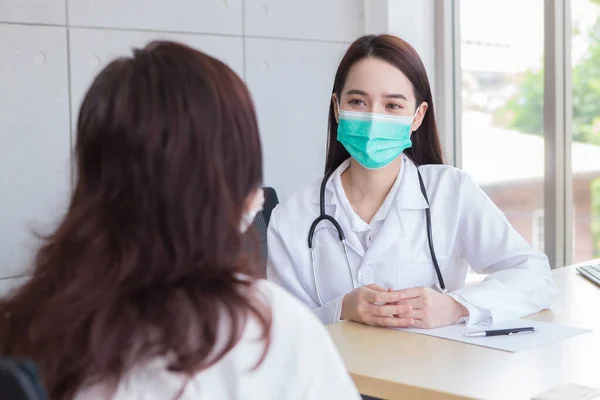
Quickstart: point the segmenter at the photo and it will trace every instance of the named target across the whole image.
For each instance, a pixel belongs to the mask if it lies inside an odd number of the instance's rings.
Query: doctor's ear
[[[416,131],[421,125],[424,118],[428,109],[428,103],[426,102],[422,102],[417,110],[415,114],[411,128],[412,132]]]
[[[332,96],[332,104],[334,111],[334,115],[337,123],[339,124],[339,101],[336,94],[334,93]]]

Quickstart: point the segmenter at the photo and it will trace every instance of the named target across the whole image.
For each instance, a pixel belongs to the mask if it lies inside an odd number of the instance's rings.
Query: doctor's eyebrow
[[[346,95],[360,95],[364,96],[369,97],[368,93],[362,90],[356,89],[352,89],[348,91],[347,90]],[[408,100],[406,96],[402,94],[387,94],[383,97],[388,98],[392,98],[399,99],[407,101]]]
[[[388,98],[393,98],[405,100],[407,101],[408,100],[406,96],[402,94],[387,94],[383,97]]]
[[[369,94],[366,92],[362,90],[356,89],[352,89],[348,91],[347,90],[346,95],[360,95],[364,96],[369,97]]]

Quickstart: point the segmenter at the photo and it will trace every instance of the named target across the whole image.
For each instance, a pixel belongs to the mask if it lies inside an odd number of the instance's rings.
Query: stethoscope
[[[356,289],[358,286],[353,273],[349,257],[345,234],[342,228],[335,218],[325,213],[325,189],[327,183],[334,170],[325,175],[321,183],[319,203],[320,215],[315,219],[311,225],[308,236],[308,245],[310,256],[310,260],[314,284],[319,305],[323,305],[318,284],[316,266],[315,267],[313,240],[316,228],[322,221],[329,221],[335,228],[342,246],[345,257],[348,270],[352,281],[353,289]],[[439,284],[435,284],[434,288],[440,292],[445,293],[446,289],[445,285],[436,256],[433,244],[431,218],[430,206],[424,183],[421,175],[417,167],[417,171],[421,192],[427,204],[427,208],[425,209],[427,225],[427,235],[430,253],[433,263]]]

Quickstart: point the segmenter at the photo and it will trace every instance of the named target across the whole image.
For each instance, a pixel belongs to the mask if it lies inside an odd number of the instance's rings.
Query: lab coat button
[[[369,267],[364,267],[360,269],[358,274],[359,278],[359,282],[360,286],[361,286],[367,285],[373,283],[373,270]]]

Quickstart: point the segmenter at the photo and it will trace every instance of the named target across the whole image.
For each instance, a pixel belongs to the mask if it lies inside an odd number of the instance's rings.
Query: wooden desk
[[[351,322],[343,322],[327,327],[349,371],[361,393],[390,400],[403,399],[451,399],[466,398],[489,399],[528,399],[556,385],[571,383],[600,387],[600,288],[577,274],[574,265],[552,271],[560,292],[553,308],[528,317],[532,319],[591,329],[595,331],[563,341],[518,353],[511,353],[413,333],[365,326]]]

